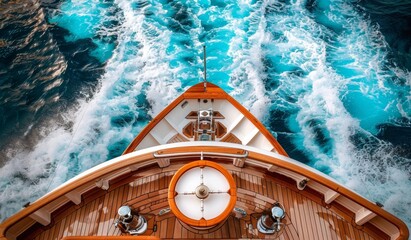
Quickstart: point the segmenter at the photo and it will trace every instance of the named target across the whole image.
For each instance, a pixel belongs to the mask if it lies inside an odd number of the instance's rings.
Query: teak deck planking
[[[245,218],[236,218],[233,213],[222,225],[208,231],[191,229],[181,222],[170,212],[160,216],[160,210],[168,208],[167,193],[167,188],[175,170],[171,167],[155,170],[156,166],[145,171],[121,180],[107,191],[98,193],[83,200],[81,204],[68,207],[54,218],[50,226],[42,227],[25,235],[25,239],[61,239],[66,236],[115,236],[124,235],[113,224],[117,216],[117,209],[122,205],[126,204],[139,211],[148,221],[148,230],[144,233],[164,239],[179,238],[223,238],[227,239],[246,238],[261,238],[294,239],[362,239],[366,240],[381,239],[387,239],[384,235],[379,236],[363,226],[351,225],[355,222],[348,215],[340,214],[331,207],[322,203],[320,197],[309,193],[305,190],[299,191],[296,186],[284,179],[279,179],[274,176],[259,172],[255,169],[241,168],[231,172],[237,185],[237,207],[244,209],[248,213]],[[257,231],[256,224],[259,217],[276,201],[280,202],[285,207],[286,215],[283,221],[284,225],[279,233],[272,235],[263,235]],[[156,225],[157,230],[153,232]]]

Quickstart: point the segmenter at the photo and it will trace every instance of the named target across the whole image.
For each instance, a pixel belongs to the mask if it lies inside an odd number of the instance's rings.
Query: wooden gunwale
[[[301,174],[314,181],[316,181],[351,200],[368,209],[390,222],[398,228],[400,233],[398,240],[408,239],[409,231],[406,225],[398,218],[362,197],[328,178],[314,172],[307,167],[302,167],[290,161],[280,155],[286,156],[286,152],[265,127],[250,113],[240,104],[220,88],[213,84],[209,83],[205,92],[202,83],[194,86],[189,89],[168,106],[156,117],[150,122],[125,150],[124,154],[131,153],[120,157],[99,166],[97,172],[95,168],[89,170],[36,201],[29,206],[4,221],[0,226],[0,240],[5,239],[6,231],[14,224],[60,197],[74,190],[83,185],[94,181],[103,176],[129,166],[151,161],[153,164],[153,154],[156,150],[148,151],[150,150],[133,152],[136,147],[141,141],[155,126],[159,122],[174,108],[180,104],[185,99],[226,99],[242,113],[246,117],[250,120],[278,151],[279,156],[268,156],[259,152],[249,151],[248,158],[273,165]],[[164,148],[168,151],[175,151],[179,152],[188,151],[205,151],[226,152],[221,147],[213,146],[179,146],[173,148],[173,143]],[[244,151],[244,146],[239,146],[232,143],[230,149],[237,149],[239,152]],[[154,147],[149,149],[158,149]]]
[[[171,209],[177,218],[188,224],[192,226],[203,227],[208,227],[216,225],[226,219],[233,209],[236,203],[236,186],[233,178],[231,174],[224,168],[214,162],[210,161],[202,160],[191,162],[185,165],[176,172],[170,182],[168,194],[168,201]],[[177,183],[179,179],[186,171],[196,167],[203,167],[205,166],[211,167],[221,172],[227,180],[229,184],[229,190],[230,200],[225,210],[221,214],[214,218],[210,219],[202,219],[198,220],[192,219],[184,215],[178,208],[174,199],[176,194],[175,190]]]
[[[62,240],[129,240],[140,239],[155,240],[160,238],[153,236],[70,236],[62,238]]]
[[[279,143],[257,118],[253,115],[243,106],[219,87],[211,83],[207,83],[207,88],[205,92],[203,83],[198,83],[190,88],[171,103],[153,119],[149,123],[130,144],[126,149],[123,154],[126,154],[132,152],[150,131],[171,111],[182,102],[186,99],[226,99],[244,115],[248,119],[255,125],[258,129],[269,141],[274,147],[279,154],[286,156],[288,155]]]
[[[275,165],[282,168],[296,172],[305,176],[314,181],[316,181],[346,197],[351,200],[368,209],[390,222],[398,228],[400,233],[398,240],[403,240],[408,239],[409,234],[407,226],[398,218],[364,198],[326,177],[309,170],[308,166],[305,168],[290,161],[285,161],[286,158],[279,155],[277,157],[265,155],[257,152],[251,151],[252,147],[239,146],[236,144],[225,144],[235,149],[247,148],[249,154],[248,158]],[[37,210],[61,196],[75,189],[80,186],[109,173],[129,166],[148,161],[153,160],[152,154],[158,149],[155,148],[150,152],[139,154],[140,151],[136,152],[120,157],[106,165],[97,171],[89,171],[82,175],[74,181],[59,188],[35,202],[31,205],[9,218],[0,225],[0,235],[1,239],[5,239],[5,231],[10,227],[21,219],[28,216]],[[170,151],[174,149],[178,151],[204,151],[204,150],[217,152],[221,152],[222,147],[214,146],[207,146],[207,143],[202,143],[202,146],[192,146],[172,147],[166,150]],[[274,153],[267,153],[273,155],[277,155]],[[179,145],[177,144],[169,144],[172,145]]]

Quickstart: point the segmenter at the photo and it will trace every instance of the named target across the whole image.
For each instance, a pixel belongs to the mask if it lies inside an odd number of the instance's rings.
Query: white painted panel
[[[245,145],[248,145],[259,133],[259,129],[255,127],[253,128],[248,131],[246,136],[245,136],[243,141],[241,142]]]
[[[256,136],[252,139],[251,140],[247,145],[250,146],[254,147],[268,151],[270,151],[275,148],[272,145],[264,135],[260,132],[258,132]]]
[[[247,137],[247,135],[255,129],[255,127],[247,118],[243,118],[234,128],[231,132],[232,133],[244,143],[244,142]]]
[[[230,132],[238,123],[244,116],[244,115],[229,102],[226,100],[215,100],[213,106],[214,104],[213,110],[218,111],[226,118],[218,120],[227,128],[227,132]]]
[[[163,119],[150,131],[151,135],[161,144],[166,144],[168,140],[172,137],[177,134],[177,131],[166,121],[168,120]]]
[[[160,143],[151,135],[149,134],[145,136],[145,137],[136,148],[136,150],[135,151],[144,149],[155,146],[160,145]]]
[[[165,116],[165,118],[174,129],[181,133],[184,126],[187,125],[190,120],[186,119],[186,116],[192,111],[198,111],[198,101],[193,99],[189,99],[191,100],[185,100],[177,106]]]

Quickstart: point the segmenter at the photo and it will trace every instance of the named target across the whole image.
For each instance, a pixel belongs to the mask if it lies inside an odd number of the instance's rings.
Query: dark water
[[[411,201],[407,197],[411,189],[411,37],[411,4],[405,1],[342,1],[309,0],[300,2],[292,1],[251,1],[247,3],[232,1],[174,1],[110,0],[48,1],[1,1],[0,9],[0,220],[19,210],[23,204],[36,198],[84,170],[119,155],[147,122],[187,87],[201,81],[202,47],[206,43],[208,51],[208,79],[222,87],[256,115],[277,138],[291,156],[330,175],[371,200],[384,203],[386,209],[401,217],[410,227],[411,219]]]
[[[97,47],[90,39],[81,39],[69,42],[65,40],[65,36],[69,36],[69,32],[65,29],[47,22],[47,13],[59,6],[59,2],[49,3],[44,3],[37,1],[22,1],[17,3],[13,1],[2,1],[1,26],[0,72],[0,147],[3,148],[10,144],[10,138],[13,139],[12,143],[19,142],[19,147],[31,147],[37,139],[33,132],[49,117],[55,117],[61,111],[65,111],[70,104],[80,98],[90,97],[95,90],[98,83],[97,79],[104,71],[104,64],[94,57],[90,56],[90,52]],[[3,152],[0,156],[5,157]],[[23,137],[23,141],[18,141]]]
[[[360,1],[361,5],[367,13],[369,13],[373,22],[378,23],[380,29],[391,49],[391,53],[395,63],[404,68],[411,70],[411,2],[406,0],[399,1],[376,0],[378,1]]]

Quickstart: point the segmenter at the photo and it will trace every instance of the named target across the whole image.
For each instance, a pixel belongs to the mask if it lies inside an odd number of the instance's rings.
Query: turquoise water
[[[411,200],[407,197],[411,191],[409,138],[395,137],[399,141],[394,141],[381,128],[401,127],[409,137],[411,111],[410,100],[411,73],[404,67],[400,67],[391,56],[390,48],[378,26],[362,8],[352,1],[206,1],[145,1],[127,0],[107,1],[74,0],[61,2],[57,10],[47,14],[47,21],[65,30],[64,41],[74,43],[86,39],[94,47],[87,54],[104,64],[104,72],[98,76],[97,90],[90,95],[79,95],[65,110],[43,121],[48,123],[37,129],[37,138],[28,150],[10,147],[6,149],[8,160],[0,170],[1,207],[0,218],[3,219],[15,212],[27,201],[31,201],[83,171],[121,154],[131,140],[138,134],[148,121],[188,87],[202,80],[202,46],[207,45],[207,66],[208,80],[222,87],[260,119],[279,140],[291,156],[328,174],[371,200],[383,203],[386,209],[402,218],[410,227],[411,221]]]

